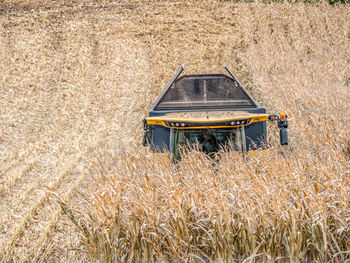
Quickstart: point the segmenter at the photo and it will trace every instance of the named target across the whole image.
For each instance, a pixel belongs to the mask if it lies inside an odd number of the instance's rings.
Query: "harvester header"
[[[235,149],[246,151],[266,148],[266,124],[268,120],[277,122],[280,129],[281,144],[288,144],[288,122],[286,114],[276,115],[267,115],[265,107],[260,106],[250,95],[225,64],[224,66],[229,75],[219,74],[181,75],[184,68],[183,64],[150,109],[149,116],[144,121],[144,134],[143,145],[149,145],[153,151],[167,151],[174,155],[175,159],[180,158],[179,146],[198,144],[200,149],[207,153],[212,154],[219,150],[220,146],[233,145]]]

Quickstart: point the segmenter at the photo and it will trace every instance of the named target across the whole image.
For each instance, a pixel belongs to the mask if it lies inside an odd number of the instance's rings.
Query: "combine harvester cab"
[[[174,160],[181,159],[181,147],[193,146],[210,155],[214,155],[223,146],[228,146],[238,151],[246,152],[251,150],[266,149],[268,144],[266,140],[266,121],[277,121],[280,132],[280,142],[282,146],[288,144],[288,123],[286,115],[266,115],[266,108],[258,105],[244,88],[225,64],[224,66],[229,75],[219,74],[184,75],[179,77],[184,69],[183,64],[149,110],[149,117],[143,120],[144,128],[143,146],[150,145],[151,150],[155,152],[169,152]]]

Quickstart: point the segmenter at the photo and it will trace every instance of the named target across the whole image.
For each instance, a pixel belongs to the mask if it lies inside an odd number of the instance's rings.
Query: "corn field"
[[[350,262],[350,6],[324,3],[235,3],[228,1],[66,1],[4,0],[0,7],[0,262]],[[196,151],[185,153],[181,162],[175,165],[166,158],[153,154],[141,146],[143,130],[142,121],[152,104],[180,65],[184,63],[186,73],[224,73],[223,62],[229,66],[253,97],[271,113],[287,113],[290,120],[289,147],[278,147],[278,128],[268,124],[268,139],[272,146],[268,153],[245,157],[233,151],[222,149],[219,163]]]

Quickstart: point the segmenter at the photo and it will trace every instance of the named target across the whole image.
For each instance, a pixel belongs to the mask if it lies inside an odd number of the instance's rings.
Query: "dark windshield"
[[[242,107],[253,107],[256,105],[242,89],[237,82],[225,75],[194,75],[186,76],[186,75],[176,81],[160,101],[155,110],[184,109],[212,109],[219,108]]]
[[[219,151],[223,147],[227,147],[232,149],[236,151],[242,150],[243,145],[241,133],[242,127],[241,128],[231,129],[204,129],[182,130],[174,130],[174,154],[176,159],[180,159],[180,153],[181,147],[188,147],[196,149],[205,153],[211,155]]]

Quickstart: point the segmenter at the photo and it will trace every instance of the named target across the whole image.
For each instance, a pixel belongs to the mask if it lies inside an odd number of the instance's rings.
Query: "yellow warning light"
[[[282,113],[281,113],[279,117],[279,119],[282,119],[280,120],[285,119],[286,119],[286,115]]]

